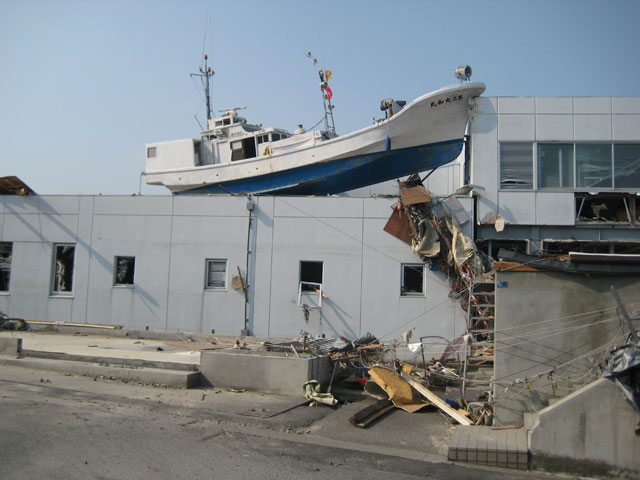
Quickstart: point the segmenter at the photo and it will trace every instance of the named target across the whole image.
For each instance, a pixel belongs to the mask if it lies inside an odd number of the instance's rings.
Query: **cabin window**
[[[0,242],[0,292],[8,292],[9,290],[11,271],[13,242]]]
[[[70,294],[73,290],[73,277],[75,250],[75,245],[71,244],[55,244],[53,249],[54,253],[52,288],[52,294],[61,294],[59,295]]]
[[[116,256],[114,263],[114,279],[113,286],[122,286],[133,285],[134,283],[135,257],[123,256]]]
[[[259,144],[268,142],[268,134],[264,134],[266,135],[261,135],[257,136],[257,143]]]
[[[224,118],[223,121],[223,125],[226,126],[231,124],[231,119],[229,118]]]
[[[425,277],[424,273],[425,269],[424,264],[402,264],[401,289],[401,296],[425,296],[425,287],[424,285]]]
[[[147,158],[156,158],[157,151],[157,147],[148,147],[147,150]]]
[[[226,290],[227,263],[227,259],[206,259],[205,289],[211,289]]]
[[[533,143],[500,143],[500,189],[524,189],[529,190],[533,189]]]
[[[270,136],[272,136],[272,141],[277,141],[281,139],[281,135],[278,133],[274,133]]]

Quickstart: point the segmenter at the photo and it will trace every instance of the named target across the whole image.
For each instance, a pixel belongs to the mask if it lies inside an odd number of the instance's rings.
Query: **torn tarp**
[[[418,256],[422,258],[427,257],[429,258],[437,256],[440,252],[440,241],[438,233],[429,219],[425,218],[418,223],[417,231],[420,239],[412,241],[412,251]]]
[[[612,356],[603,371],[603,377],[614,379],[617,384],[623,391],[627,399],[640,414],[640,342],[637,346],[629,345],[613,351]]]

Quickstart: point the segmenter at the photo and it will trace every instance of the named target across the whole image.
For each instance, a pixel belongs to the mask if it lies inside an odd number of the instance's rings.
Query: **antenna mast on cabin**
[[[200,73],[191,73],[190,76],[192,77],[196,76],[200,77],[204,77],[205,81],[205,97],[206,101],[207,121],[211,120],[212,116],[211,115],[210,92],[210,87],[209,80],[215,73],[210,66],[207,65],[208,55],[204,54],[204,69],[201,65],[199,68]]]
[[[324,115],[325,130],[330,139],[337,136],[335,128],[333,113],[334,106],[331,102],[333,94],[331,89],[328,84],[332,74],[330,70],[324,70],[318,66],[318,62],[316,58],[312,56],[311,52],[307,52],[307,57],[311,58],[314,66],[315,66],[318,72],[320,80],[320,87],[323,99]]]

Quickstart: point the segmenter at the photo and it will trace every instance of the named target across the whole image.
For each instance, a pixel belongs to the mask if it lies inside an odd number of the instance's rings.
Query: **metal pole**
[[[630,317],[619,295],[615,286],[611,284],[611,291],[618,305],[621,310],[631,332],[632,337],[634,341],[634,345],[637,345],[639,341],[638,335],[633,325]]]

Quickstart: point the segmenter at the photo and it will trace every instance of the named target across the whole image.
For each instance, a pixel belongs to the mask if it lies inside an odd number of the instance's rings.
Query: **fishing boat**
[[[461,152],[466,128],[473,105],[473,99],[486,89],[483,83],[472,83],[467,76],[460,83],[428,93],[408,103],[391,99],[383,99],[380,107],[385,117],[362,129],[343,135],[336,135],[333,119],[332,92],[328,84],[332,72],[317,68],[325,113],[323,130],[305,131],[300,124],[293,133],[280,128],[264,128],[258,124],[251,124],[237,113],[245,107],[224,109],[220,116],[212,118],[209,95],[209,79],[214,73],[207,65],[205,55],[205,63],[199,74],[206,81],[207,127],[200,135],[200,139],[188,139],[147,144],[144,177],[147,184],[162,185],[177,194],[254,194],[321,195],[335,194],[437,168],[456,159]]]

